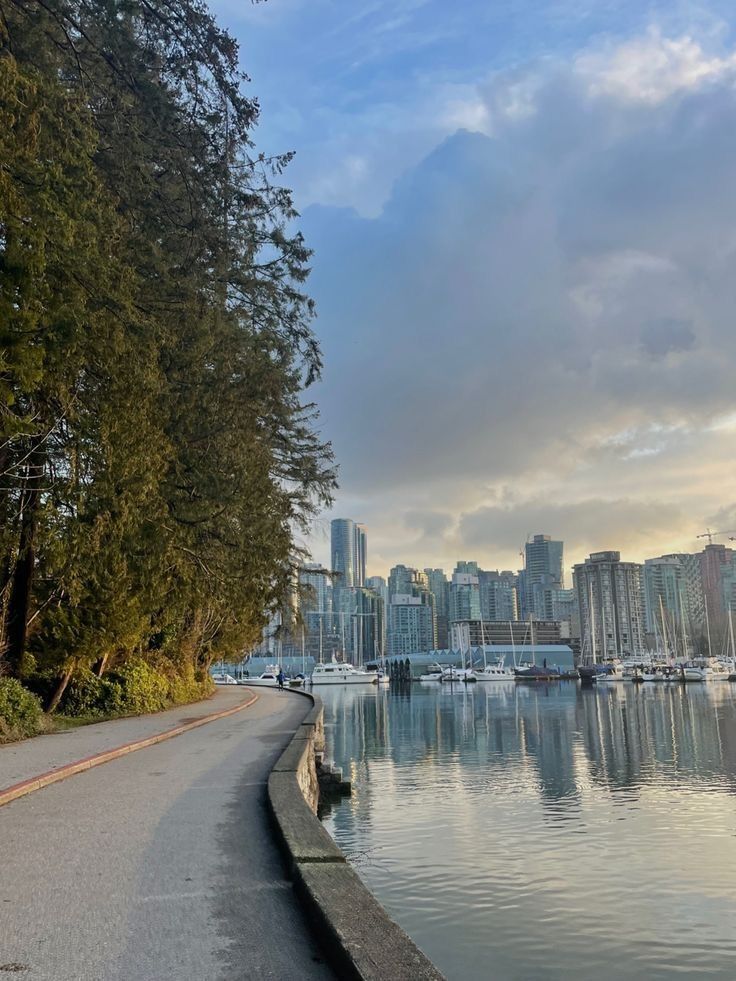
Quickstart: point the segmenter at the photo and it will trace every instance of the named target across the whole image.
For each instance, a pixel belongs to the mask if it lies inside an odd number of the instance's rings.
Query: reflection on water
[[[655,687],[624,684],[587,690],[572,682],[528,687],[511,682],[461,688],[415,685],[406,693],[325,689],[328,750],[354,783],[353,795],[338,806],[325,823],[377,897],[450,979],[613,979],[736,976],[736,796],[736,687],[729,684]]]

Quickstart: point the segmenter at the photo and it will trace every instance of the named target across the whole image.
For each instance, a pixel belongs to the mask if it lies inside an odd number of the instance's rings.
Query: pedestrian
[[[279,690],[284,690],[284,673],[281,667],[278,672],[277,677],[278,686]]]

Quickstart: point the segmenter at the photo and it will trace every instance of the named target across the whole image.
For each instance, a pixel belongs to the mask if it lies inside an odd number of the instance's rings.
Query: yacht
[[[348,663],[338,662],[315,665],[311,677],[312,685],[330,684],[335,685],[358,684],[376,684],[378,679],[375,672],[369,672],[356,668]]]
[[[441,680],[444,682],[455,683],[474,683],[478,680],[475,672],[473,669],[454,667],[449,667],[444,669]]]
[[[278,687],[278,681],[279,665],[266,666],[266,670],[261,675],[256,678],[248,678],[246,682],[247,686],[265,686]]]
[[[427,665],[427,669],[419,678],[419,682],[432,683],[438,683],[442,682],[444,673],[446,669],[438,663],[432,663]]]
[[[698,682],[721,680],[728,680],[730,672],[728,668],[723,664],[714,660],[708,660],[701,663],[693,662],[682,666],[682,680],[689,682],[693,681]]]
[[[211,676],[215,685],[237,685],[238,683],[236,679],[232,675],[225,673],[213,673]]]
[[[515,676],[514,669],[510,667],[505,667],[503,657],[499,661],[493,664],[488,664],[481,670],[476,670],[476,680],[484,682],[504,681],[515,680]]]
[[[390,677],[389,672],[385,669],[385,665],[382,666],[380,662],[373,661],[375,662],[366,663],[364,667],[366,672],[375,674],[378,685],[386,685],[390,684]]]
[[[621,682],[630,680],[630,676],[626,671],[624,664],[619,661],[613,661],[601,665],[602,670],[599,671],[595,680],[599,683],[608,683]]]

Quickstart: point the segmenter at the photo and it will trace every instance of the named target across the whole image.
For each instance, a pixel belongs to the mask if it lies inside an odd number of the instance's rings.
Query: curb
[[[5,788],[0,788],[0,807],[12,801],[79,773],[129,754],[175,737],[186,732],[234,714],[252,705],[260,697],[254,692],[249,700],[230,708],[200,718],[146,738],[126,743],[119,746],[65,765]]]

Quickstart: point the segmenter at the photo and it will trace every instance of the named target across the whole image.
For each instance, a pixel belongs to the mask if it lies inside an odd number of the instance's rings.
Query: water
[[[325,702],[328,751],[353,782],[353,793],[325,819],[326,826],[387,910],[450,979],[597,979],[735,978],[736,974],[736,688],[727,682],[688,686],[616,685],[587,690],[572,682],[528,687],[511,682],[459,687],[414,684],[406,694],[354,687],[319,690]]]

